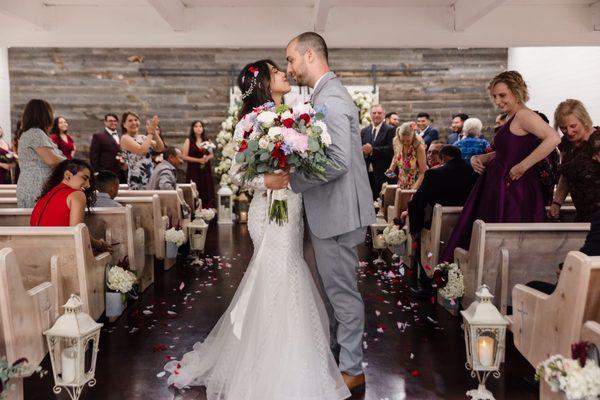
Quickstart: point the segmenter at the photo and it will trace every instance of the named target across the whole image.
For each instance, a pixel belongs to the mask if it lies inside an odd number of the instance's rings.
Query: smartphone
[[[391,171],[390,172],[386,172],[385,175],[386,177],[390,178],[390,179],[398,177],[397,176],[397,174],[395,172]]]

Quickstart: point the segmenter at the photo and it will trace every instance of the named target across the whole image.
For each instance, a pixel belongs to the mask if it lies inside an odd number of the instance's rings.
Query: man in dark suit
[[[120,136],[117,130],[118,122],[118,117],[112,113],[107,113],[104,118],[104,123],[105,127],[103,131],[93,135],[89,152],[89,156],[92,167],[96,172],[106,170],[113,172],[118,176],[121,183],[127,183],[126,164],[118,159],[121,150],[120,145]]]
[[[431,122],[429,113],[424,112],[420,112],[417,116],[416,122],[418,130],[418,133],[422,138],[428,148],[430,144],[433,140],[439,140],[439,131],[431,126]]]
[[[395,133],[394,127],[384,123],[385,111],[382,105],[376,104],[371,107],[371,115],[372,125],[362,129],[361,134],[364,155],[373,196],[376,199],[381,190],[382,185],[388,178],[384,175],[391,163],[394,154],[393,145],[393,140]]]

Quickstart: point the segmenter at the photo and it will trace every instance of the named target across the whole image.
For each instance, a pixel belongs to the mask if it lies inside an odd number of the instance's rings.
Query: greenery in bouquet
[[[435,286],[443,298],[447,300],[454,300],[463,296],[464,294],[464,277],[462,272],[456,263],[446,263],[448,262],[439,264],[435,267],[433,277]]]
[[[5,357],[0,357],[0,399],[6,399],[9,388],[9,383],[11,378],[25,378],[30,376],[35,373],[42,377],[45,375],[46,371],[42,370],[41,366],[35,366],[30,364],[26,358],[21,358],[10,365]]]

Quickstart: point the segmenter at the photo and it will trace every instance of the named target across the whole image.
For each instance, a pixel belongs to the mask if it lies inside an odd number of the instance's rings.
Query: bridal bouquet
[[[572,358],[567,358],[560,355],[556,355],[552,356],[538,365],[536,372],[536,380],[544,379],[553,392],[562,392],[567,400],[590,399],[597,399],[600,395],[600,369],[595,361],[587,358],[589,344],[586,342],[580,342],[572,345]]]
[[[326,156],[326,150],[331,143],[331,138],[327,131],[327,127],[323,120],[323,114],[317,112],[308,104],[299,105],[293,108],[283,104],[277,107],[272,103],[266,103],[244,116],[237,124],[234,133],[234,139],[237,149],[235,159],[236,163],[245,164],[245,170],[242,176],[243,181],[249,181],[261,174],[293,170],[324,180],[325,167],[331,163]],[[271,193],[271,205],[269,215],[270,220],[282,225],[288,221],[286,190],[276,190]]]
[[[435,285],[438,289],[441,296],[447,300],[454,300],[464,295],[464,277],[462,272],[456,263],[449,264],[448,262],[439,264],[435,267],[433,277]]]

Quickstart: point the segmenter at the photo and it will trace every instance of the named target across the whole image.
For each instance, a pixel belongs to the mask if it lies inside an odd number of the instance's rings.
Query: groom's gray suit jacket
[[[310,230],[317,238],[324,239],[344,234],[369,225],[375,222],[375,215],[371,191],[362,150],[358,111],[347,90],[333,72],[327,72],[315,88],[311,100],[316,111],[322,110],[325,116],[324,121],[333,142],[327,150],[328,157],[334,166],[328,166],[325,175],[326,181],[299,173],[292,174],[290,178],[291,187],[294,192],[303,194],[305,210]]]

